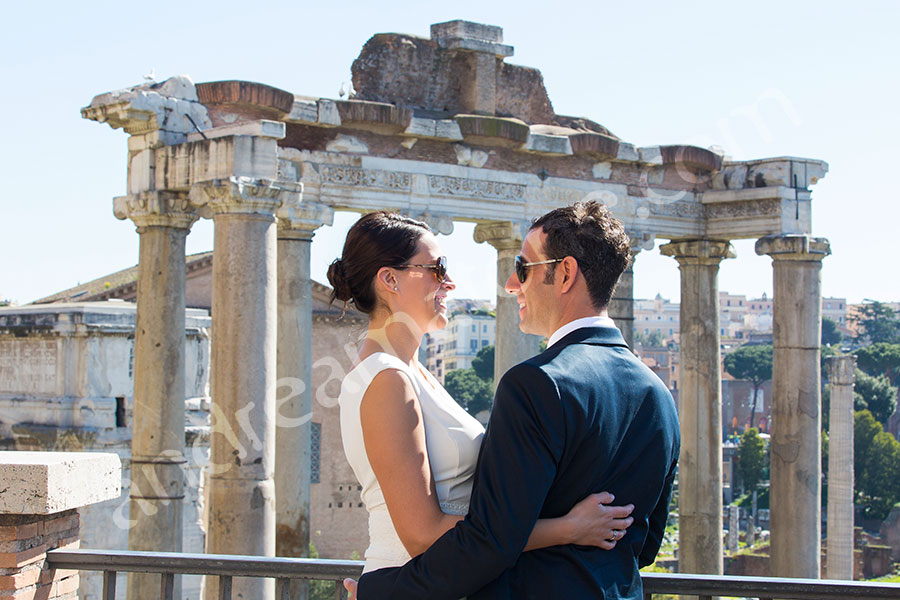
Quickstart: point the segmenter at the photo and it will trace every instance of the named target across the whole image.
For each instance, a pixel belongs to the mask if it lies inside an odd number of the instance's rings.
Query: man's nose
[[[512,273],[507,280],[505,286],[505,291],[510,294],[516,294],[520,290],[521,286],[515,273]]]

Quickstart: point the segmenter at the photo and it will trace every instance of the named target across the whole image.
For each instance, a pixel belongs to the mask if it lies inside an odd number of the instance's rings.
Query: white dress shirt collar
[[[605,316],[591,316],[577,319],[565,324],[556,330],[550,337],[547,344],[548,349],[561,339],[573,331],[581,328],[592,327],[615,327],[613,320]]]

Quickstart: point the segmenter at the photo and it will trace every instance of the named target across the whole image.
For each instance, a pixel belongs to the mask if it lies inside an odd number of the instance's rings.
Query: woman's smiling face
[[[446,274],[443,282],[439,282],[435,270],[427,267],[405,267],[394,269],[397,282],[397,294],[391,303],[393,316],[411,319],[425,333],[445,327],[448,321],[446,298],[449,291],[456,288],[450,276]],[[409,260],[407,264],[414,265],[436,265],[443,255],[436,238],[432,233],[425,232],[420,238],[416,252]]]

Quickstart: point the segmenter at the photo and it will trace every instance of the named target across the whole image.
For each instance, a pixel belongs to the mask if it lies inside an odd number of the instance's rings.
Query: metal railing
[[[276,600],[288,600],[291,579],[335,581],[334,599],[347,598],[342,582],[345,577],[359,578],[364,563],[360,561],[271,557],[102,550],[53,550],[46,554],[51,568],[96,571],[104,571],[103,600],[114,600],[116,589],[116,573],[121,572],[161,573],[160,600],[174,600],[174,579],[176,574],[195,574],[219,577],[219,600],[230,600],[232,577],[260,577],[276,579]],[[852,598],[865,598],[869,600],[900,600],[900,584],[846,581],[656,573],[642,573],[644,600],[650,600],[654,594],[692,595],[707,600],[717,596],[768,599],[774,598],[804,600],[844,600]]]
[[[358,579],[365,564],[361,561],[227,555],[81,549],[83,550],[52,550],[47,553],[47,560],[51,568],[94,571],[104,572],[102,600],[114,600],[116,593],[116,576],[118,572],[161,573],[160,600],[174,600],[174,577],[179,574],[213,575],[219,577],[218,600],[231,600],[232,577],[251,577],[274,578],[276,582],[276,600],[289,600],[290,579],[322,580],[335,582],[334,598],[338,600],[346,598],[346,592],[342,583],[344,578],[350,577]]]

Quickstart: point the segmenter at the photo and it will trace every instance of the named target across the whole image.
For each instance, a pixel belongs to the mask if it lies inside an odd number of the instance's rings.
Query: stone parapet
[[[104,453],[72,453],[0,451],[0,481],[4,482],[4,490],[0,498],[0,514],[33,515],[51,514],[118,497],[121,483],[120,462],[117,455]]]
[[[67,600],[77,598],[79,579],[77,571],[48,568],[46,561],[47,551],[58,549],[74,549],[79,547],[79,507],[119,497],[121,476],[119,459],[115,454],[97,453],[22,452],[0,451],[0,476],[4,489],[0,497],[0,598],[5,600],[33,598]]]

